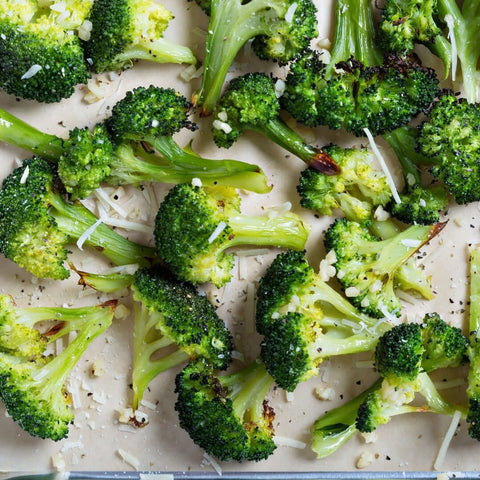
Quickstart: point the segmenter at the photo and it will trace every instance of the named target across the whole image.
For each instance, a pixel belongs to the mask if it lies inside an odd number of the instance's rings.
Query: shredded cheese
[[[34,64],[22,75],[21,80],[32,78],[34,76],[39,72],[42,70],[42,66],[38,64]]]
[[[96,222],[83,232],[78,239],[76,243],[79,250],[83,251],[83,244],[87,241],[97,228],[102,222],[102,218],[99,218]]]
[[[450,41],[451,47],[452,65],[451,63],[452,81],[456,81],[457,59],[457,50],[455,32],[455,24],[453,16],[451,14],[447,14],[444,19],[449,31],[448,33],[448,37]]]
[[[296,10],[298,6],[297,2],[295,2],[290,5],[285,14],[285,20],[287,23],[291,23],[293,20]]]
[[[441,445],[439,450],[435,461],[433,466],[436,471],[440,470],[446,456],[446,453],[452,440],[456,430],[459,422],[461,418],[461,411],[455,411],[452,417],[452,419]]]
[[[226,227],[228,225],[223,221],[221,221],[217,226],[208,239],[208,243],[210,244],[214,242],[216,238],[220,237],[219,236],[223,231]]]
[[[276,435],[273,439],[275,443],[277,446],[290,447],[300,449],[305,449],[306,447],[306,443],[298,440],[287,437],[282,436],[278,436]]]
[[[20,180],[20,184],[25,184],[27,179],[29,175],[29,166],[27,165],[24,170]]]

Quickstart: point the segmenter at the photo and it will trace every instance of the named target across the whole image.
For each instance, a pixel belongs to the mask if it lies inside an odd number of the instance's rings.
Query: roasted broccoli
[[[88,69],[76,30],[81,26],[93,1],[70,0],[64,4],[66,14],[62,16],[48,7],[42,8],[34,1],[19,2],[11,0],[4,0],[0,6],[0,87],[8,93],[21,98],[30,99],[48,103],[57,102],[72,95],[77,84],[86,83],[90,75]]]
[[[325,152],[305,143],[302,138],[283,121],[280,116],[280,106],[277,93],[275,89],[275,80],[263,73],[249,73],[230,80],[226,90],[216,105],[214,112],[215,119],[213,123],[213,138],[218,147],[229,148],[245,131],[252,130],[258,132],[301,159],[314,169],[328,175],[334,175],[339,173],[338,165]]]
[[[92,341],[110,326],[117,302],[113,301],[97,306],[72,309],[62,308],[33,308],[17,309],[3,297],[2,306],[2,322],[4,326],[8,324],[16,331],[16,335],[24,337],[25,345],[14,351],[8,348],[4,348],[3,339],[0,345],[0,395],[10,416],[26,431],[33,436],[59,441],[68,435],[69,425],[73,422],[74,416],[69,406],[70,400],[65,384],[66,379]],[[50,341],[73,331],[77,332],[75,339],[57,356],[45,356],[34,354],[37,342],[30,333],[24,333],[25,329],[29,331],[35,323],[47,319],[62,322],[54,335],[50,337]],[[33,350],[28,349],[28,345],[32,345]]]
[[[323,175],[312,169],[306,169],[302,172],[297,188],[301,205],[306,208],[317,212],[323,215],[332,215],[335,209],[340,209],[344,214],[346,218],[360,222],[370,219],[378,206],[386,206],[390,201],[392,193],[385,175],[373,167],[373,155],[365,148],[343,148],[331,143],[321,149],[338,164],[340,171],[339,175],[329,176]]]
[[[189,48],[174,43],[162,37],[164,32],[173,16],[166,8],[152,0],[95,0],[88,19],[92,26],[88,40],[82,42],[86,57],[94,71],[98,73],[108,70],[114,70],[129,66],[136,60],[142,59],[159,63],[180,63],[195,64],[197,60]]]
[[[392,148],[402,168],[404,179],[404,188],[400,195],[401,203],[391,200],[387,207],[393,216],[406,223],[412,223],[430,225],[439,221],[441,212],[447,207],[449,199],[445,187],[441,185],[423,186],[421,178],[421,172],[418,165],[430,162],[425,156],[418,152],[416,138],[419,132],[416,128],[404,126],[383,135]]]
[[[239,50],[246,44],[248,40],[253,39],[252,49],[261,59],[269,59],[283,63],[290,61],[296,54],[306,48],[317,33],[316,8],[312,0],[259,0],[247,2],[240,0],[196,0],[200,7],[210,16],[205,51],[204,70],[201,88],[197,94],[195,103],[201,106],[204,116],[212,113],[220,95],[228,71]]]
[[[480,102],[480,96],[478,85],[478,62],[480,53],[476,46],[480,40],[479,24],[480,20],[480,2],[476,0],[461,2],[454,0],[387,0],[382,11],[382,17],[379,27],[382,46],[389,51],[393,51],[404,54],[413,50],[415,44],[423,44],[435,55],[439,57],[444,63],[446,76],[451,68],[452,80],[456,80],[457,60],[458,60],[466,96],[469,102]]]
[[[318,365],[326,358],[337,355],[341,355],[371,350],[381,334],[390,328],[390,324],[360,313],[345,299],[316,274],[305,258],[305,253],[290,250],[277,256],[262,278],[257,292],[256,323],[258,332],[264,335],[261,352],[261,356],[268,370],[278,385],[288,391],[293,391],[299,383],[318,373]]]
[[[154,249],[136,244],[117,233],[104,224],[89,210],[79,202],[69,202],[64,197],[55,166],[42,158],[37,157],[26,160],[5,179],[0,190],[0,252],[5,256],[38,277],[60,279],[65,279],[70,275],[64,264],[68,254],[66,244],[85,238],[84,244],[96,249],[115,264],[119,265],[135,263],[146,266],[150,263],[149,259],[155,257]]]
[[[434,70],[422,67],[416,56],[400,57],[391,54],[384,57],[376,44],[372,2],[368,0],[337,0],[335,4],[335,34],[329,63],[324,65],[318,52],[307,50],[298,56],[290,66],[285,91],[280,100],[282,107],[300,122],[310,126],[325,125],[332,129],[344,128],[357,136],[365,136],[364,129],[368,128],[374,136],[407,124],[416,116],[429,106],[438,93],[438,81]]]
[[[210,282],[219,287],[230,281],[234,264],[234,254],[225,250],[240,245],[263,245],[290,248],[300,250],[304,248],[310,228],[299,216],[291,212],[275,216],[248,216],[240,212],[241,197],[233,188],[221,187],[197,187],[190,184],[178,184],[171,189],[161,204],[156,217],[154,230],[156,247],[159,256],[178,277],[196,283]]]
[[[180,148],[171,136],[182,128],[196,129],[195,124],[188,119],[191,104],[173,89],[151,87],[147,88],[141,87],[129,93],[114,106],[112,117],[104,124],[98,124],[91,130],[87,128],[75,128],[70,131],[68,140],[42,132],[5,111],[0,109],[0,140],[31,151],[58,164],[58,174],[72,198],[85,198],[103,181],[115,185],[132,184],[136,185],[143,181],[156,181],[166,183],[188,182],[197,177],[205,185],[226,185],[262,193],[271,189],[264,174],[258,166],[235,160],[215,160],[205,159],[186,149]],[[142,142],[154,144],[155,152],[146,151]],[[111,141],[109,128],[116,141]]]
[[[214,373],[213,368],[202,359],[188,364],[176,377],[176,392],[178,396],[175,408],[178,413],[180,426],[187,431],[193,441],[208,453],[222,460],[234,460],[240,462],[246,460],[260,461],[267,458],[275,449],[273,423],[275,414],[265,398],[274,382],[261,361],[256,360],[237,372],[220,376]]]
[[[325,246],[327,251],[334,250],[336,258],[334,265],[336,269],[336,275],[345,293],[357,308],[371,316],[380,318],[393,316],[400,316],[401,308],[401,303],[395,292],[396,287],[404,288],[405,283],[398,285],[395,279],[395,272],[420,248],[442,230],[445,224],[438,223],[432,226],[414,225],[388,239],[380,240],[368,230],[368,224],[362,224],[344,219],[337,219],[327,230],[325,238]]]
[[[226,369],[231,362],[232,344],[230,333],[217,315],[213,306],[205,296],[200,295],[191,284],[179,281],[164,269],[156,268],[140,269],[135,273],[132,289],[135,302],[132,386],[133,390],[132,410],[136,410],[147,386],[160,373],[169,368],[199,357],[205,359],[214,369]],[[172,351],[173,346],[178,347]]]

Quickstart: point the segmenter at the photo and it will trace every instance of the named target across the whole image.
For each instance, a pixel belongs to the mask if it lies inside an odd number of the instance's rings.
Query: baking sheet
[[[174,407],[173,381],[178,369],[165,372],[152,382],[144,397],[155,409],[142,407],[149,417],[149,426],[139,430],[129,429],[118,422],[118,411],[130,404],[131,342],[132,320],[131,316],[117,320],[105,335],[97,339],[72,374],[71,383],[77,394],[75,421],[68,438],[57,443],[33,438],[24,432],[0,409],[0,472],[47,472],[57,469],[84,471],[197,471],[206,475],[217,474],[210,461],[179,427]],[[367,471],[430,471],[451,419],[428,414],[404,415],[377,430],[377,442],[368,445],[357,436],[326,459],[317,460],[310,447],[311,427],[318,416],[362,391],[376,376],[369,368],[359,368],[358,361],[368,359],[368,354],[346,358],[334,358],[323,366],[319,376],[299,385],[291,399],[280,389],[271,390],[270,401],[276,412],[275,426],[277,435],[305,442],[305,448],[279,447],[268,460],[257,463],[220,463],[222,472],[331,472],[356,471],[356,461],[363,452],[373,452],[374,458]],[[245,134],[230,150],[220,150],[211,142],[208,121],[199,121],[200,131],[182,133],[175,138],[184,145],[193,138],[193,146],[201,155],[213,158],[232,158],[257,163],[263,167],[274,187],[268,195],[248,194],[244,195],[244,212],[258,213],[289,200],[294,210],[313,226],[306,250],[311,264],[317,266],[324,255],[323,232],[332,219],[315,217],[312,213],[300,208],[295,188],[303,163],[256,134]],[[190,99],[199,84],[199,80],[186,82],[179,78],[184,66],[158,65],[141,62],[118,77],[101,76],[107,91],[105,98],[91,105],[82,101],[86,91],[80,86],[74,96],[55,105],[46,105],[25,101],[0,93],[1,107],[47,132],[63,136],[74,126],[92,125],[106,117],[111,106],[129,90],[139,85],[173,87]],[[412,317],[437,310],[449,322],[465,327],[467,320],[467,272],[468,244],[479,242],[479,205],[453,206],[448,211],[449,223],[438,238],[423,250],[422,261],[431,277],[437,296],[430,302],[405,303],[404,312]],[[246,299],[250,284],[260,277],[277,252],[273,250],[260,258],[248,258],[248,272],[241,272],[227,288],[209,291],[220,315],[232,329],[238,350],[244,353],[246,361],[258,356],[260,336],[256,335]],[[72,305],[95,304],[107,296],[85,291],[77,284],[76,274],[62,283],[37,279],[0,257],[0,293],[13,295],[19,305]],[[206,29],[208,19],[195,4],[177,0],[163,0],[163,4],[175,14],[165,37],[189,45],[201,59],[204,37],[200,29]],[[478,455],[480,445],[468,437],[465,424],[461,423],[442,466],[445,471],[476,470],[480,465]],[[367,143],[340,132],[331,132],[323,128],[312,129],[298,128],[308,141],[319,146],[332,142],[345,146]],[[146,202],[142,191],[127,188],[121,203],[135,197],[141,215],[137,220],[151,225],[157,205]],[[0,177],[4,177],[15,167],[17,161],[31,155],[1,143],[0,148]],[[320,38],[330,36],[333,0],[318,0]],[[232,69],[232,74],[276,68],[241,54]],[[98,257],[81,252],[71,256],[78,268],[88,270],[105,268]],[[313,393],[318,385],[333,387],[336,393],[333,401],[320,401]],[[156,185],[154,190],[157,203],[169,189],[169,185]],[[90,375],[93,364],[104,366],[104,373],[98,377]],[[131,238],[151,242],[150,234],[132,234]],[[444,393],[462,399],[464,387]],[[120,455],[123,450],[136,461],[128,462]],[[379,144],[387,158],[390,153],[384,144]],[[392,163],[392,171],[400,178],[398,167]],[[454,374],[464,376],[466,370],[456,370]],[[130,307],[128,297],[120,300]]]

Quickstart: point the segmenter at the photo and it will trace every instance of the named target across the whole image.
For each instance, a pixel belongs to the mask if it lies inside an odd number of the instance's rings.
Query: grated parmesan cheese
[[[277,436],[277,435],[272,438],[277,446],[290,447],[300,449],[305,449],[307,444],[304,442],[294,439],[287,437],[281,436]]]
[[[25,184],[27,179],[29,175],[29,166],[27,165],[24,170],[20,180],[20,184]]]
[[[212,457],[208,454],[204,452],[203,456],[206,462],[213,467],[217,474],[220,476],[223,474],[222,469],[219,463]]]
[[[455,24],[453,16],[451,14],[447,14],[444,19],[445,22],[448,28],[448,37],[450,41],[451,47],[451,54],[452,60],[451,67],[452,77],[452,81],[456,81],[457,59],[457,50],[455,32]]]
[[[291,4],[287,10],[284,17],[286,22],[290,24],[293,20],[296,10],[298,6],[297,2],[295,2]]]
[[[135,470],[139,470],[140,464],[140,463],[139,459],[129,452],[121,448],[120,447],[117,451],[118,455],[122,458],[123,461],[132,466]]]
[[[455,411],[452,417],[452,419],[441,445],[439,450],[435,461],[433,466],[435,470],[440,470],[445,458],[448,449],[452,439],[454,435],[461,417],[461,411]]]
[[[98,220],[81,234],[76,243],[79,250],[83,251],[83,244],[87,241],[97,228],[102,222],[101,218],[98,219]]]
[[[420,240],[414,239],[402,239],[401,242],[401,244],[409,248],[416,248],[420,246],[422,242]]]
[[[360,457],[357,459],[356,466],[357,469],[363,469],[367,467],[372,464],[375,459],[374,453],[366,451],[361,453]]]
[[[227,226],[227,224],[223,221],[221,221],[217,226],[208,239],[208,243],[210,244],[214,242],[216,238],[220,237],[219,236]]]
[[[21,78],[21,80],[32,78],[34,76],[39,72],[42,70],[42,66],[38,64],[34,64],[25,72]]]
[[[226,134],[227,134],[231,133],[232,129],[232,128],[228,123],[224,122],[223,122],[217,118],[212,123],[213,128],[218,129],[216,130],[221,130]]]

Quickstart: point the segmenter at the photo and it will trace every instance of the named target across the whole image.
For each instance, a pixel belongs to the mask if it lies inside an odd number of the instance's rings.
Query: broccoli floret
[[[90,37],[87,41],[82,42],[86,57],[91,63],[93,70],[98,73],[108,70],[115,70],[130,65],[136,60],[141,59],[161,63],[179,63],[196,64],[196,58],[188,47],[182,46],[163,38],[164,32],[173,16],[168,10],[161,5],[151,0],[95,0],[88,19],[92,25]]]
[[[102,182],[118,185],[130,184],[137,185],[143,181],[156,181],[166,183],[188,182],[197,177],[206,185],[225,185],[265,193],[271,189],[264,174],[258,166],[234,160],[215,160],[205,159],[186,149],[182,149],[172,140],[172,135],[182,128],[196,129],[195,124],[188,119],[191,104],[174,90],[152,87],[142,88],[127,93],[126,97],[115,105],[113,116],[107,123],[116,140],[112,143],[106,124],[96,124],[91,132],[89,128],[73,128],[67,140],[40,131],[5,111],[0,109],[0,140],[31,151],[58,164],[59,176],[72,198],[85,198]],[[152,153],[146,151],[142,142],[155,143],[156,150]]]
[[[69,7],[68,11],[77,11],[76,22],[66,24],[58,19],[58,14],[48,9],[39,9],[35,2],[13,2],[10,0],[2,2],[0,9],[0,86],[8,93],[19,97],[48,103],[57,102],[72,95],[77,84],[85,83],[90,78],[79,39],[71,30],[80,25],[88,12],[91,1],[82,2],[76,1],[68,2]]]
[[[222,460],[234,460],[240,462],[246,460],[260,461],[267,458],[276,448],[273,440],[274,430],[273,423],[275,414],[265,398],[274,382],[262,362],[256,360],[237,372],[220,376],[215,374],[211,366],[201,360],[189,363],[176,377],[176,392],[178,396],[174,409],[178,412],[180,426],[189,434],[193,441],[208,453]]]
[[[217,315],[214,307],[205,296],[200,295],[192,284],[179,281],[164,269],[156,268],[140,269],[135,273],[132,287],[135,303],[134,332],[134,354],[132,378],[133,396],[132,409],[136,410],[149,383],[159,374],[169,368],[199,357],[203,358],[215,369],[226,369],[231,361],[232,343],[230,333]],[[173,346],[178,347],[171,352]]]
[[[325,174],[332,175],[339,173],[338,165],[323,151],[306,144],[300,136],[288,126],[280,117],[280,106],[275,87],[275,80],[263,73],[249,73],[231,80],[226,90],[216,105],[214,112],[215,119],[213,123],[213,138],[218,147],[229,148],[245,131],[252,130],[265,136],[301,159],[313,168]]]
[[[421,124],[417,140],[419,150],[426,158],[423,164],[430,165],[430,171],[432,175],[443,183],[459,205],[480,200],[480,178],[479,174],[480,142],[480,103],[468,103],[464,98],[458,98],[452,93],[447,91],[435,102],[430,110],[428,119]]]
[[[354,148],[342,148],[337,145],[331,144],[322,148],[340,167],[339,175],[329,176],[323,175],[311,169],[306,169],[302,172],[297,190],[300,197],[300,202],[303,207],[313,210],[323,215],[331,215],[335,209],[341,209],[347,218],[361,222],[370,219],[374,210],[379,206],[385,206],[389,203],[391,196],[391,191],[386,178],[384,174],[374,169],[373,164],[373,155],[365,148],[358,149]]]
[[[385,133],[384,137],[393,149],[402,168],[405,185],[400,197],[400,204],[392,200],[387,207],[393,216],[406,223],[414,223],[428,225],[438,222],[440,218],[440,212],[444,210],[448,204],[448,196],[444,186],[436,185],[426,187],[422,185],[418,164],[429,162],[422,154],[417,151],[417,143],[418,129],[411,127],[401,127],[389,133]]]
[[[286,80],[286,89],[281,98],[281,105],[300,122],[310,126],[325,125],[332,129],[344,128],[357,136],[364,136],[364,129],[368,128],[374,136],[406,124],[430,105],[438,93],[438,81],[434,70],[422,67],[416,56],[402,57],[391,54],[384,56],[376,44],[372,2],[365,0],[337,0],[335,4],[335,33],[330,60],[327,66],[323,64],[318,53],[307,50],[299,55],[292,64]]]
[[[368,395],[359,407],[356,422],[357,429],[362,432],[372,432],[380,425],[389,422],[391,416],[406,413],[427,411],[451,416],[457,410],[464,411],[463,407],[456,407],[447,402],[440,396],[427,372],[448,366],[458,366],[466,351],[466,340],[457,329],[446,324],[438,315],[425,316],[423,325],[415,324],[401,324],[394,327],[380,338],[375,350],[375,365],[383,380],[380,388]],[[423,406],[410,405],[418,391],[425,399],[427,404]]]
[[[257,310],[256,317],[257,331],[265,336],[262,343],[261,356],[268,370],[278,385],[288,391],[293,391],[299,383],[318,373],[318,365],[326,358],[336,355],[341,355],[371,350],[374,346],[379,336],[389,328],[389,324],[359,313],[354,307],[316,274],[305,259],[305,253],[291,250],[277,256],[261,279],[257,294]]]
[[[252,2],[245,2],[241,0],[212,0],[208,2],[197,0],[197,2],[210,16],[205,50],[204,71],[201,88],[197,94],[195,103],[201,106],[204,116],[212,113],[220,95],[228,71],[236,55],[249,39],[253,39],[252,50],[263,59],[269,59],[283,63],[287,63],[299,52],[306,48],[317,33],[316,9],[314,3],[310,0],[259,0]]]
[[[89,233],[83,245],[95,248],[117,265],[136,263],[147,266],[155,255],[152,248],[139,245],[126,239],[98,220],[96,216],[79,202],[67,202],[62,192],[62,187],[56,174],[55,166],[40,157],[27,159],[4,180],[0,192],[0,250],[3,255],[38,277],[60,279],[69,277],[69,271],[63,266],[68,254],[66,245],[81,238],[88,229]]]
[[[310,229],[309,225],[303,222],[299,216],[291,212],[276,216],[252,216],[241,214],[240,209],[241,198],[233,188],[221,187],[199,187],[188,184],[178,184],[171,189],[160,206],[155,221],[155,243],[159,257],[167,264],[178,277],[196,283],[210,282],[219,287],[230,281],[234,262],[234,254],[225,250],[240,245],[260,245],[290,248],[300,250],[304,248]]]
[[[471,47],[479,42],[479,35],[478,23],[480,18],[480,2],[476,0],[465,2],[460,6],[456,0],[387,0],[382,11],[382,18],[379,26],[381,33],[381,43],[385,49],[402,53],[411,51],[416,44],[423,44],[444,62],[446,76],[452,67],[452,80],[456,78],[456,67],[458,59],[463,81],[464,90],[469,102],[480,102],[480,95],[478,89],[478,62],[480,53],[477,48]]]
[[[327,230],[325,238],[325,244],[327,251],[334,250],[336,257],[334,265],[336,269],[336,275],[346,294],[357,308],[371,316],[381,318],[393,315],[400,316],[401,308],[401,302],[394,291],[398,286],[395,281],[395,272],[423,245],[430,240],[442,230],[445,224],[438,223],[432,226],[414,225],[388,239],[380,240],[368,230],[368,225],[344,219],[337,219]]]
[[[39,319],[52,318],[57,319],[56,313],[61,313],[60,319],[66,323],[54,337],[62,336],[71,331],[77,331],[77,337],[57,356],[39,356],[32,360],[28,358],[9,353],[0,348],[0,395],[10,416],[26,431],[33,436],[58,441],[68,436],[69,425],[74,421],[73,413],[69,407],[70,399],[65,386],[66,379],[92,341],[110,326],[117,301],[112,301],[99,306],[76,308],[67,313],[58,308],[49,309],[51,316],[37,308],[30,315]],[[28,318],[28,311],[23,310],[22,318]]]

